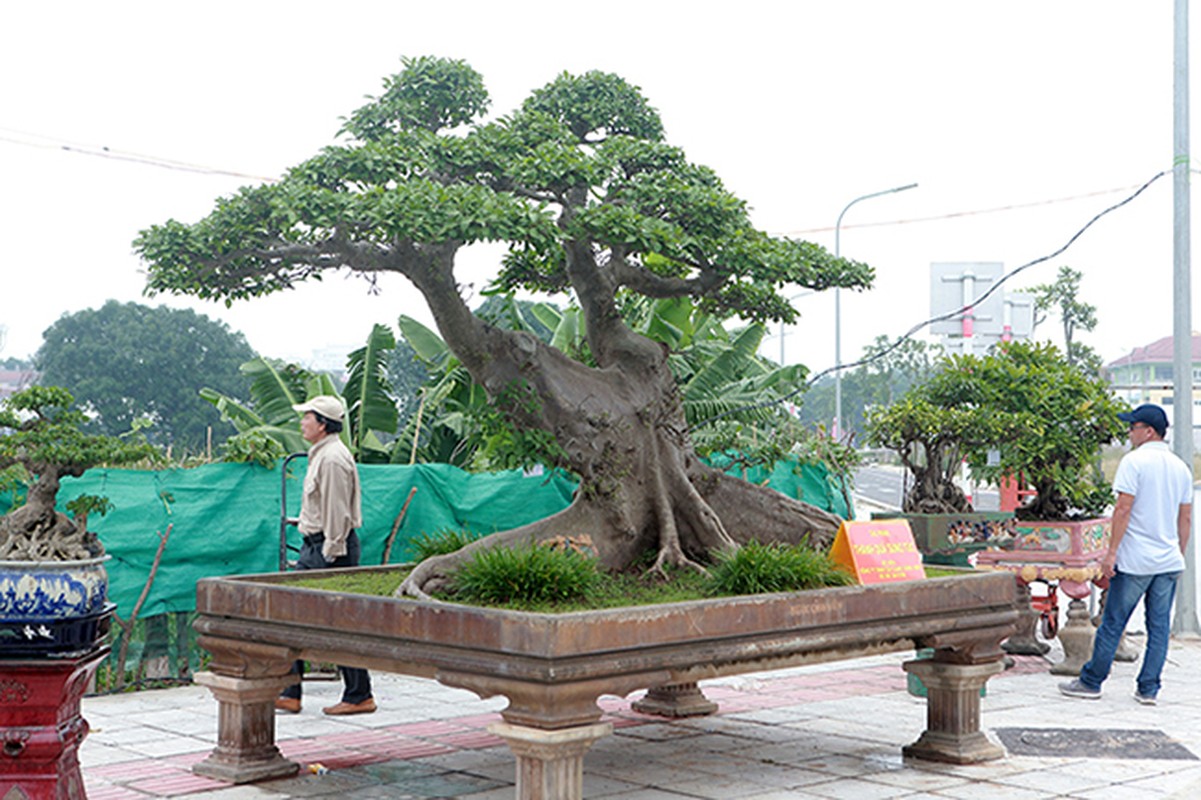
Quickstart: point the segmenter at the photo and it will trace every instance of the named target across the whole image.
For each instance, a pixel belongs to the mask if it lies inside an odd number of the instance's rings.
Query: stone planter
[[[991,548],[1004,547],[1012,542],[1017,530],[1013,512],[966,512],[954,514],[919,514],[878,512],[872,515],[872,519],[905,519],[908,523],[918,550],[923,556],[923,563],[939,566],[973,567],[978,553]]]
[[[979,728],[979,691],[989,677],[1002,669],[1000,642],[1011,633],[1018,616],[1018,591],[1010,575],[978,574],[918,581],[563,614],[540,614],[320,591],[288,585],[294,576],[273,574],[205,579],[198,583],[196,628],[202,645],[213,654],[209,672],[196,675],[196,681],[211,688],[220,704],[219,746],[195,771],[235,783],[293,774],[299,766],[283,758],[274,745],[274,696],[288,682],[291,661],[301,658],[427,677],[489,697],[504,694],[510,701],[494,731],[509,743],[518,760],[518,798],[579,799],[583,752],[609,729],[596,702],[601,694],[625,695],[645,688],[684,687],[655,692],[655,704],[670,715],[678,697],[685,697],[686,713],[710,711],[689,684],[708,678],[922,647],[933,648],[933,658],[904,665],[929,687],[927,731],[903,751],[906,756],[966,763],[1002,757],[1003,753]]]
[[[1052,673],[1075,676],[1091,654],[1094,633],[1084,600],[1090,596],[1093,583],[1102,576],[1100,564],[1108,546],[1111,519],[1106,517],[1075,521],[1017,521],[1017,534],[1010,549],[992,550],[977,555],[977,568],[985,570],[1006,570],[1016,575],[1027,601],[1023,618],[1016,633],[1005,645],[1010,653],[1042,655],[1049,648],[1034,636],[1038,617],[1029,606],[1029,583],[1035,581],[1055,583],[1070,599],[1066,623],[1057,632],[1065,654],[1064,661],[1052,666]]]

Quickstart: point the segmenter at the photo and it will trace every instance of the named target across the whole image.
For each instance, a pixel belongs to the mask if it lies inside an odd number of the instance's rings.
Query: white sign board
[[[1004,296],[1000,288],[981,300],[987,292],[996,286],[1003,273],[1003,264],[999,262],[936,262],[931,264],[931,317],[951,316],[931,324],[930,333],[957,336],[965,332],[965,316],[970,324],[969,331],[972,336],[984,335],[1001,336],[1004,323]],[[956,313],[967,307],[967,313]]]

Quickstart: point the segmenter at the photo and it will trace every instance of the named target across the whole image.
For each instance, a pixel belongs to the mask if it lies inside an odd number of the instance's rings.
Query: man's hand
[[[1112,551],[1107,551],[1101,562],[1102,575],[1106,578],[1112,578],[1116,572],[1115,566],[1116,562],[1116,553]]]

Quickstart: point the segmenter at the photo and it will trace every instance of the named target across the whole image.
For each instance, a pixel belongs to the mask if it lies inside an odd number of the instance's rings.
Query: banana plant
[[[201,397],[214,405],[241,435],[253,432],[264,435],[280,444],[286,453],[305,451],[308,446],[300,431],[300,418],[292,407],[318,395],[339,396],[348,410],[348,421],[340,435],[357,459],[364,461],[387,461],[391,453],[379,436],[396,433],[396,406],[389,389],[384,364],[384,353],[395,345],[393,334],[386,326],[376,325],[364,347],[351,353],[348,359],[349,379],[344,392],[340,392],[328,374],[259,357],[243,364],[240,369],[250,380],[250,403],[246,404],[208,388],[200,390]]]

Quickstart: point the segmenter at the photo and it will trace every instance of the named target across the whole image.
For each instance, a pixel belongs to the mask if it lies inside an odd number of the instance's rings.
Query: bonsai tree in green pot
[[[1019,424],[1014,417],[978,403],[964,402],[948,393],[943,371],[956,368],[956,358],[942,359],[935,373],[926,381],[913,387],[896,403],[871,409],[866,419],[869,442],[896,452],[913,481],[903,499],[900,517],[906,518],[925,563],[969,567],[979,550],[1013,539],[1013,513],[977,512],[954,479],[968,451],[1010,437]],[[878,513],[876,517],[899,516]]]
[[[933,379],[912,389],[895,404],[869,409],[866,423],[869,443],[894,451],[914,481],[903,500],[902,511],[911,514],[957,514],[973,512],[973,507],[953,478],[967,454],[1004,438],[1016,429],[1016,422],[1009,414],[995,414],[995,410],[978,404],[950,402],[943,390],[943,383],[937,372]]]

